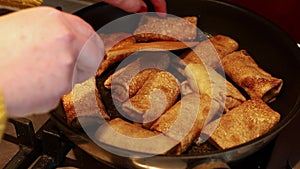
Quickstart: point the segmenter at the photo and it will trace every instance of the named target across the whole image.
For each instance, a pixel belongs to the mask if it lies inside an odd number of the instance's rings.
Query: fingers
[[[109,4],[119,8],[127,12],[134,12],[132,13],[139,12],[147,12],[147,7],[146,3],[142,0],[103,0],[103,2],[105,2]],[[158,12],[159,14],[160,15],[164,15],[160,13],[166,13],[166,1],[164,0],[151,0],[152,3],[154,7],[156,12]]]
[[[140,10],[142,8],[147,8],[146,4],[141,0],[103,0],[103,2],[105,2],[111,5],[119,8],[127,12],[136,12]]]
[[[154,7],[156,12],[161,13],[166,13],[167,12],[166,5],[166,1],[164,0],[151,0],[152,3]]]

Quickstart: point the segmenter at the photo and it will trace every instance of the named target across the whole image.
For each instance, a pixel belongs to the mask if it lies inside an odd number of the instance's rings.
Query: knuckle
[[[62,12],[52,7],[42,6],[43,7],[39,7],[38,10],[40,11],[41,15],[44,15],[52,17],[60,17],[62,14]]]

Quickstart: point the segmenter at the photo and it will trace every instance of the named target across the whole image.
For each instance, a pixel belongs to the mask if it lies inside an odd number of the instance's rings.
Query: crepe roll
[[[144,129],[141,127],[131,123],[119,118],[115,118],[99,127],[95,133],[95,139],[101,143],[104,143],[108,145],[124,149],[124,150],[133,151],[141,153],[154,154],[154,155],[159,154],[165,154],[177,146],[178,142],[160,133]],[[119,152],[114,152],[117,149],[110,149],[115,153],[120,155],[121,151]]]
[[[198,64],[202,63],[206,65],[215,69],[220,68],[221,66],[221,60],[225,55],[229,54],[238,49],[238,43],[230,37],[222,35],[217,35],[205,40],[200,42],[194,49],[189,52],[184,54],[180,57],[182,57],[183,64],[187,65],[188,64]]]
[[[198,92],[202,94],[206,94],[212,98],[213,99],[219,102],[225,109],[223,110],[227,111],[237,106],[245,101],[246,101],[246,99],[239,91],[235,86],[228,81],[220,74],[213,69],[209,67],[206,67],[202,64],[190,64],[186,66],[185,70],[186,76],[187,74],[187,79],[191,87],[194,92]]]
[[[123,102],[135,95],[138,90],[140,89],[150,76],[153,76],[160,71],[159,69],[149,68],[151,69],[146,69],[140,72],[136,75],[128,82],[121,81],[125,79],[121,78],[118,78],[118,76],[115,76],[116,80],[112,86],[111,88],[113,92],[112,93],[112,98],[116,99],[121,102]]]
[[[172,42],[166,41],[154,41],[156,42],[137,43],[125,46],[124,47],[110,50],[107,54],[107,56],[111,56],[128,55],[138,52],[143,51],[173,51],[180,50],[193,47],[197,45],[200,42],[186,42],[176,41]]]
[[[110,51],[114,51],[117,49],[124,47],[128,45],[134,44],[137,42],[136,41],[135,37],[131,34],[120,32],[119,33],[103,34],[99,34],[99,35],[103,41],[104,45],[104,48],[106,53],[106,57],[100,65],[99,69],[97,70],[96,75],[99,76],[110,66],[115,63],[120,61],[127,57],[130,53],[118,53],[112,52]]]
[[[221,59],[225,56],[237,50],[239,46],[238,42],[232,38],[228,36],[219,34],[219,35],[214,36],[208,39],[210,40],[210,41],[213,45],[219,55],[220,59]]]
[[[160,71],[153,76],[149,77],[140,90],[131,98],[122,104],[122,108],[126,113],[133,121],[142,123],[146,123],[150,122],[154,120],[162,114],[169,108],[174,104],[179,95],[180,91],[180,85],[177,79],[170,73],[166,71]]]
[[[169,16],[165,17],[158,17],[146,15],[144,15],[141,19],[139,24],[137,28],[134,32],[134,35],[138,42],[139,41],[191,41],[195,40],[197,33],[197,17],[192,16],[190,17],[182,17],[184,18],[177,17],[173,17]]]
[[[213,134],[211,136],[212,141],[221,149],[227,149],[250,141],[261,136],[266,133],[271,129],[279,122],[280,118],[280,114],[272,109],[264,102],[260,99],[256,98],[255,99],[251,99],[247,101],[223,115],[220,120],[220,122]]]
[[[121,48],[127,45],[136,43],[136,40],[132,34],[121,32],[117,33],[103,34],[99,34],[103,42],[105,51],[108,52],[109,50]]]
[[[220,105],[216,102],[211,102],[211,98],[208,95],[204,94],[199,95],[195,93],[193,93],[185,96],[173,106],[165,113],[152,125],[151,130],[160,132],[176,140],[180,141],[179,145],[173,153],[176,154],[180,154],[185,151],[200,134],[204,124],[208,117],[209,113],[213,116],[218,113],[219,107]]]
[[[185,53],[182,60],[185,65],[193,63],[196,64],[203,63],[208,66],[215,68],[218,68],[221,62],[219,56],[211,42],[209,40],[205,40],[200,43],[192,50],[186,54]]]
[[[106,111],[105,107],[102,102],[101,97],[96,87],[95,81],[95,77],[93,77],[80,84],[76,84],[70,93],[67,94],[62,97],[62,101],[66,116],[67,124],[73,127],[77,128],[81,128],[87,126],[93,125],[97,125],[101,124],[110,118]]]
[[[123,102],[132,97],[142,86],[149,77],[150,76],[160,71],[160,70],[164,70],[168,68],[170,61],[168,54],[159,52],[149,52],[151,53],[140,54],[138,58],[124,67],[118,70],[110,76],[108,78],[104,83],[105,87],[112,90],[112,98],[118,100],[119,102]]]
[[[283,83],[282,79],[277,78],[268,73],[258,66],[258,65],[250,55],[244,50],[240,50],[242,51],[237,51],[225,56],[222,60],[223,65],[225,73],[239,86],[244,89],[251,98],[261,98],[264,102],[269,102],[273,101],[280,91],[282,87]]]

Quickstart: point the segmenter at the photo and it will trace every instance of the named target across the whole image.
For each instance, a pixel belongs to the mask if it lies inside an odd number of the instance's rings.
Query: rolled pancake
[[[107,68],[113,64],[122,60],[127,57],[130,53],[124,53],[120,54],[112,52],[110,51],[114,51],[117,49],[124,47],[128,45],[135,44],[136,42],[135,36],[134,38],[132,35],[133,34],[123,33],[114,33],[112,34],[100,34],[101,39],[102,38],[104,45],[104,46],[106,53],[106,58],[104,59],[96,73],[97,77],[98,76],[104,72]]]
[[[225,55],[229,54],[238,49],[238,43],[230,37],[222,35],[217,35],[215,36],[210,38],[206,40],[202,41],[192,50],[186,54],[185,54],[181,56],[183,61],[185,65],[192,63],[196,64],[203,63],[208,66],[213,68],[216,69],[221,67],[221,60]]]
[[[107,56],[111,57],[113,56],[117,56],[122,55],[120,56],[126,55],[124,56],[132,54],[136,52],[143,51],[172,51],[184,49],[189,48],[196,46],[199,42],[181,42],[160,41],[156,41],[154,42],[140,43],[130,44],[123,47],[122,47],[108,51]]]
[[[142,86],[151,74],[156,73],[160,70],[166,70],[169,65],[170,61],[169,57],[167,53],[159,52],[148,52],[139,57],[134,61],[130,63],[124,67],[118,70],[109,77],[104,83],[105,87],[112,90],[112,97],[120,102],[123,102],[132,97]]]
[[[205,94],[199,95],[195,93],[185,96],[173,106],[165,113],[151,126],[151,130],[160,132],[180,142],[179,146],[176,149],[173,153],[180,154],[186,150],[191,144],[200,134],[204,124],[209,114],[216,114],[219,109],[219,104],[216,102],[212,102],[209,96]]]
[[[114,86],[113,84],[110,88],[112,89],[112,97],[120,102],[123,102],[127,100],[136,94],[138,90],[142,87],[149,77],[153,76],[160,71],[159,69],[149,68],[150,69],[146,69],[138,73],[133,78],[128,81],[125,81],[124,83],[124,78],[119,78],[119,76],[115,76],[116,80],[114,82]]]
[[[138,42],[139,41],[191,41],[195,39],[197,34],[197,17],[192,16],[190,17],[182,17],[184,18],[176,17],[172,17],[168,16],[163,18],[161,17],[157,17],[144,15],[141,18],[139,25],[135,31],[134,30],[134,35]]]
[[[144,84],[148,79],[150,77],[156,76],[156,73],[160,72],[162,70],[160,70],[156,68],[148,68],[150,69],[146,69],[140,72],[130,81],[128,93],[129,93],[129,97],[131,98],[133,96],[137,93],[139,89],[141,89]]]
[[[222,76],[213,69],[209,67],[206,67],[202,64],[191,64],[187,65],[184,72],[186,73],[187,79],[193,91],[198,92],[202,94],[206,94],[218,102],[222,105],[224,105],[225,111],[227,111],[237,106],[243,102],[247,100],[246,99],[239,91],[235,86],[228,81]]]
[[[72,126],[76,128],[80,128],[84,126],[104,123],[105,120],[109,120],[110,118],[106,112],[105,108],[101,100],[101,97],[96,87],[95,81],[95,77],[93,77],[80,84],[76,84],[70,93],[67,94],[62,97],[62,101],[66,116],[67,123]]]
[[[250,55],[244,50],[240,50],[242,51],[237,51],[225,56],[222,60],[223,65],[225,73],[239,86],[244,89],[251,98],[261,98],[264,102],[269,102],[273,101],[280,91],[282,87],[283,83],[282,79],[277,79],[279,78],[272,77],[272,75],[268,73],[258,66],[258,65]]]
[[[280,119],[280,114],[273,110],[265,103],[260,99],[256,98],[247,101],[223,115],[218,126],[214,132],[211,136],[211,138],[213,141],[219,148],[224,149],[230,148],[247,142],[252,140],[266,133],[276,125]]]
[[[122,108],[133,121],[143,123],[147,123],[153,121],[173,105],[178,97],[180,90],[180,85],[177,79],[170,73],[166,71],[160,71],[153,76],[149,77],[140,90],[131,98],[122,104]]]
[[[117,33],[105,34],[99,34],[104,44],[104,48],[106,52],[109,52],[111,50],[121,48],[127,45],[134,44],[136,43],[136,40],[132,34],[121,32]]]
[[[216,50],[219,55],[220,59],[238,49],[239,45],[237,41],[228,36],[219,34],[219,35],[214,36],[210,38],[209,39],[211,43],[212,43]]]
[[[150,154],[166,154],[175,147],[178,143],[174,140],[162,134],[148,130],[144,129],[141,127],[131,123],[125,121],[119,118],[116,118],[104,124],[98,128],[95,134],[95,138],[101,143],[103,143],[127,150],[145,153]]]

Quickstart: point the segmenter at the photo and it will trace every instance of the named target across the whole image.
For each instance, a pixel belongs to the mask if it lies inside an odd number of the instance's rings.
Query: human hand
[[[0,17],[0,39],[1,43],[0,48],[1,53],[0,58],[0,89],[3,95],[5,105],[7,109],[9,117],[27,116],[33,113],[39,113],[46,112],[55,107],[59,102],[62,95],[70,92],[74,84],[85,80],[94,75],[104,55],[103,43],[91,26],[78,17],[49,7],[37,7],[19,11]]]
[[[103,0],[103,2],[105,2],[119,8],[125,10],[123,11],[132,12],[147,12],[147,7],[146,3],[142,0]],[[154,7],[156,12],[161,13],[166,13],[166,1],[164,0],[151,0],[152,3]]]

